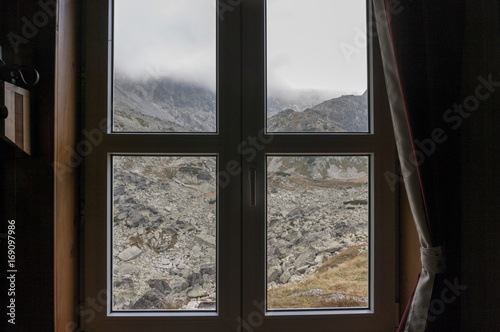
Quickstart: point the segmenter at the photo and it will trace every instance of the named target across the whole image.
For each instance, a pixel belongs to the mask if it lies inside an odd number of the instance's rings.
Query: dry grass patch
[[[348,248],[328,260],[309,278],[302,282],[294,284],[290,284],[272,289],[268,291],[268,306],[272,309],[305,308],[344,307],[363,307],[367,304],[360,299],[368,297],[368,257],[367,253],[360,250],[363,246],[359,245]],[[308,295],[300,294],[308,291],[320,289],[323,294],[315,295]],[[347,298],[339,298],[335,294],[347,295]]]

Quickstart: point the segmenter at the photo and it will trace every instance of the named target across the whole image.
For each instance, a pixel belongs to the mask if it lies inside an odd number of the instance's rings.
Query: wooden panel
[[[15,116],[15,142],[17,146],[24,147],[24,122],[25,121],[24,114],[24,108],[23,95],[19,94],[20,93],[15,93],[14,100],[15,110],[14,108]],[[26,121],[30,121],[27,118]]]
[[[4,93],[4,103],[8,110],[8,116],[4,121],[3,132],[0,133],[6,139],[16,145],[28,154],[31,154],[31,150],[30,115],[30,95],[29,91],[6,82],[3,82],[0,88]]]
[[[18,44],[18,48],[7,40],[7,36],[11,33],[23,38],[23,26],[32,22],[34,15],[43,9],[38,4],[43,1],[18,0],[16,1],[0,1],[0,36],[3,36],[3,54],[5,62],[11,64],[20,64],[34,67],[40,72],[41,83],[31,89],[31,106],[35,111],[29,116],[35,125],[31,129],[32,140],[30,156],[0,139],[0,171],[7,189],[0,197],[0,214],[5,217],[1,222],[5,227],[5,218],[16,220],[16,260],[19,267],[16,280],[16,325],[12,326],[4,319],[0,325],[0,331],[54,331],[54,323],[53,235],[54,209],[53,177],[54,121],[54,54],[55,20],[52,16],[42,28],[37,28],[37,33],[32,35],[24,42]],[[5,269],[0,282],[1,289],[6,289],[3,282]],[[0,294],[1,301],[6,298],[6,294]],[[43,0],[44,4],[52,2]]]
[[[78,245],[77,241],[78,215],[77,184],[78,172],[77,165],[71,165],[71,153],[76,145],[77,131],[77,102],[78,98],[77,89],[77,23],[77,1],[58,1],[58,9],[56,43],[55,119],[54,191],[54,213],[55,217],[54,232],[54,288],[55,306],[54,310],[55,332],[75,331],[78,321],[76,306],[78,299]]]

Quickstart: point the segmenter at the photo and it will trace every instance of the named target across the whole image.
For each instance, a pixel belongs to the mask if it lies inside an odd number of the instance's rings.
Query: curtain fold
[[[449,228],[453,218],[449,210],[442,202],[450,198],[450,179],[444,176],[443,168],[453,161],[452,150],[443,146],[446,139],[454,135],[446,125],[443,113],[457,101],[460,96],[461,58],[463,19],[463,7],[459,2],[443,1],[437,2],[428,0],[416,1],[374,0],[374,14],[380,43],[388,95],[402,175],[420,242],[422,267],[415,290],[399,327],[398,331],[437,331],[441,328],[432,314],[434,309],[431,305],[439,304],[433,298],[441,274],[446,275],[447,270],[443,244],[451,239]],[[441,321],[447,316],[440,312]]]

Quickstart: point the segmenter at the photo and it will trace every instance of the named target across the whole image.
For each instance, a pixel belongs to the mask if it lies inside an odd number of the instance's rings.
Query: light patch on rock
[[[210,235],[200,234],[195,237],[195,242],[196,240],[199,244],[215,248],[216,244],[216,239],[215,237]]]
[[[142,250],[135,246],[133,246],[126,249],[117,256],[123,261],[129,261],[134,259],[141,255],[142,251]]]

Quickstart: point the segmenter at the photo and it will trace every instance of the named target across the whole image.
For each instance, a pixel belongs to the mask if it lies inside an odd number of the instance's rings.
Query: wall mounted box
[[[30,94],[28,90],[22,88],[6,82],[0,81],[0,106],[5,105],[8,111],[7,118],[0,118],[0,137],[10,143],[14,144],[29,155],[31,154],[30,129]]]

